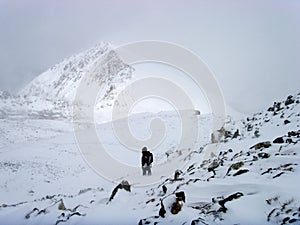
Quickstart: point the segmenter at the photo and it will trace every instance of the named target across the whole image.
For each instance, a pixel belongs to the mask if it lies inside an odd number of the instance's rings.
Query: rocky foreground
[[[165,178],[157,185],[139,188],[126,182],[117,186],[107,181],[95,186],[86,182],[89,186],[71,192],[62,190],[58,192],[38,197],[34,190],[24,200],[13,203],[1,201],[0,206],[0,224],[193,224],[246,224],[300,224],[300,197],[298,183],[300,176],[300,159],[299,155],[300,141],[300,94],[294,96],[290,96],[283,101],[275,103],[264,111],[260,112],[248,117],[241,121],[234,121],[229,118],[224,128],[219,131],[223,136],[220,143],[214,143],[219,146],[219,154],[212,154],[209,159],[203,160],[203,154],[206,146],[194,150],[190,156],[186,158],[188,164],[186,168],[178,168],[172,177]],[[0,166],[1,171],[9,169],[11,174],[18,172],[21,166],[10,160],[11,164],[1,159]],[[83,187],[86,181],[81,181]],[[66,181],[65,186],[71,185]]]

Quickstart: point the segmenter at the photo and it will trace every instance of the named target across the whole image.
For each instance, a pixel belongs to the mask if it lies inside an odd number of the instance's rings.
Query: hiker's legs
[[[152,175],[151,168],[151,166],[147,166],[146,169],[147,167],[147,171],[148,175]]]
[[[147,167],[142,167],[143,176],[145,176],[147,171]]]

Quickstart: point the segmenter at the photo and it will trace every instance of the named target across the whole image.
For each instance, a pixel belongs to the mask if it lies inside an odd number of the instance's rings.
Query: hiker
[[[153,174],[151,172],[151,165],[153,161],[153,155],[149,150],[148,152],[147,147],[143,147],[142,150],[142,155],[141,162],[143,174],[145,177],[145,175],[149,175]]]

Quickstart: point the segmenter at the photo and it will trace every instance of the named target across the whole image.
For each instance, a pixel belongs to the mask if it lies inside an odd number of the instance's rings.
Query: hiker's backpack
[[[148,164],[150,165],[153,161],[153,155],[150,151],[149,153]]]

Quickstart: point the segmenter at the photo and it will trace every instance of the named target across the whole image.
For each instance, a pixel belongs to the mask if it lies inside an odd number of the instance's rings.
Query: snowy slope
[[[289,96],[284,101],[275,103],[271,106],[253,115],[244,115],[229,107],[227,111],[229,115],[224,129],[221,143],[211,144],[211,115],[194,115],[190,118],[201,127],[197,142],[189,156],[183,159],[177,169],[181,170],[177,178],[161,176],[156,185],[140,186],[135,183],[141,180],[141,174],[129,174],[126,178],[132,186],[130,192],[120,189],[112,201],[108,201],[116,183],[109,182],[94,172],[83,159],[75,138],[71,116],[72,105],[77,88],[82,78],[92,67],[95,61],[111,50],[111,45],[102,43],[86,51],[63,61],[45,72],[28,84],[16,97],[0,91],[0,225],[31,224],[176,224],[254,224],[300,224],[300,198],[298,183],[300,172],[299,164],[300,116],[300,95]],[[106,150],[119,161],[139,168],[140,153],[125,151],[116,137],[108,114],[118,93],[132,77],[132,68],[124,64],[112,50],[103,62],[101,73],[94,73],[93,79],[101,84],[95,111],[98,124],[95,125],[98,136]],[[129,116],[131,132],[140,139],[150,136],[149,125],[151,120],[158,117],[165,121],[166,135],[161,145],[153,151],[155,160],[153,167],[154,175],[160,175],[154,166],[179,157],[183,149],[177,148],[181,130],[181,123],[175,111],[140,112]],[[178,192],[185,193],[185,201],[180,200],[175,214],[170,212]],[[206,154],[211,146],[217,147],[217,151],[212,154]]]
[[[219,155],[206,161],[200,163],[196,159],[194,164],[184,172],[182,181],[167,180],[153,190],[149,197],[155,199],[150,205],[158,213],[162,191],[161,186],[163,184],[171,191],[166,193],[184,191],[187,199],[181,212],[174,216],[170,213],[166,213],[166,218],[149,217],[142,220],[142,224],[152,223],[167,224],[176,221],[176,224],[293,224],[300,224],[300,197],[297,179],[299,179],[300,172],[299,167],[300,115],[299,94],[294,97],[276,104],[268,109],[248,117],[241,121],[233,121],[226,126],[232,130],[227,130],[226,138],[221,146]],[[225,205],[228,209],[225,214],[218,201],[235,193],[243,193],[240,198],[229,202]],[[208,168],[213,164],[217,165],[215,176],[212,172],[208,172]],[[237,128],[239,131],[239,136],[232,138]],[[265,142],[270,140],[270,146]]]
[[[296,95],[280,103],[239,121],[227,121],[225,136],[219,146],[220,153],[204,161],[202,157],[209,141],[209,118],[199,116],[199,121],[207,130],[206,136],[189,159],[186,168],[179,168],[183,172],[175,181],[173,177],[162,178],[158,184],[144,187],[131,186],[131,193],[122,189],[118,191],[114,199],[108,203],[109,196],[116,185],[105,180],[93,172],[83,160],[77,147],[70,123],[62,121],[42,120],[29,120],[30,126],[23,121],[0,120],[4,127],[1,132],[10,132],[15,134],[5,136],[8,140],[5,146],[0,148],[1,159],[0,164],[0,194],[0,224],[134,224],[296,224],[300,224],[300,197],[297,179],[299,179],[300,171],[299,164],[300,130],[300,95]],[[110,149],[118,150],[118,143],[112,137],[113,133],[109,132],[110,122],[96,127]],[[146,134],[145,119],[150,116],[146,114],[137,114],[132,121],[133,129],[142,136]],[[160,115],[168,124],[170,137],[176,137],[178,129],[176,118],[169,111]],[[175,200],[175,193],[184,191],[186,199],[177,215],[169,211]],[[178,154],[174,145],[176,138],[167,139],[162,151],[168,150],[174,154]],[[166,212],[164,217],[158,215],[163,203]],[[25,133],[33,138],[28,141],[20,139]],[[135,158],[130,158],[128,163],[133,163],[140,158],[138,154]],[[41,136],[32,134],[36,132],[42,132]],[[214,167],[215,174],[209,169]],[[167,193],[162,190],[164,185]]]
[[[74,100],[76,90],[84,74],[88,71],[95,61],[100,59],[99,58],[112,49],[110,45],[106,43],[101,43],[91,48],[86,51],[73,56],[69,58],[54,66],[45,72],[40,75],[22,89],[19,94],[26,97],[29,96],[35,96],[41,99],[49,99],[53,101],[58,100],[65,100],[70,102]],[[96,74],[98,79],[109,80],[119,72],[127,67],[112,51],[112,55],[107,61],[103,63],[112,64],[107,66],[110,68],[107,74]]]
[[[71,114],[72,106],[77,89],[83,76],[90,71],[96,61],[103,58],[101,65],[101,70],[95,72],[91,78],[100,84],[100,92],[96,110],[101,111],[106,107],[110,107],[112,102],[116,95],[116,89],[121,87],[132,75],[132,68],[122,62],[112,49],[112,46],[107,43],[100,43],[85,51],[62,61],[43,73],[33,80],[20,91],[17,96],[12,96],[5,92],[0,92],[0,118],[20,116],[34,118],[47,118],[49,119],[70,118]]]

